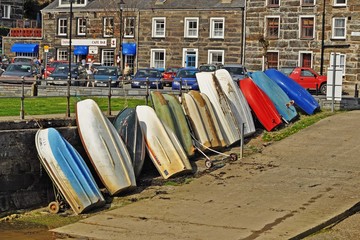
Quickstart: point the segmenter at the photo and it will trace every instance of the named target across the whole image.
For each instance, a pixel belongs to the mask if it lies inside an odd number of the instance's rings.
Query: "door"
[[[198,60],[198,53],[197,49],[183,49],[183,63],[184,61],[183,67],[193,67],[197,68],[198,66],[197,62]]]

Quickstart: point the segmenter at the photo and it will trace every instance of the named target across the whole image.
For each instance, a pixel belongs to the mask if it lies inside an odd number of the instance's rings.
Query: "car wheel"
[[[327,85],[328,84],[324,83],[320,86],[319,91],[320,93],[324,95],[326,95]]]

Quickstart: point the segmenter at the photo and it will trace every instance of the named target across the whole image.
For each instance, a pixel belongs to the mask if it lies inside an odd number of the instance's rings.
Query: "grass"
[[[24,101],[24,109],[25,115],[35,115],[54,114],[58,114],[62,113],[66,114],[67,108],[67,98],[61,97],[47,97],[45,98],[26,98]],[[4,106],[0,108],[0,116],[16,116],[20,115],[21,103],[20,99],[16,98],[0,98],[0,106]],[[119,111],[127,107],[133,107],[145,104],[145,99],[131,99],[115,98],[111,98],[111,111]],[[97,102],[101,110],[106,111],[108,107],[108,98],[104,97],[94,97],[93,100]],[[72,97],[70,100],[70,111],[71,113],[75,112],[75,106],[76,102],[87,98],[76,97]]]

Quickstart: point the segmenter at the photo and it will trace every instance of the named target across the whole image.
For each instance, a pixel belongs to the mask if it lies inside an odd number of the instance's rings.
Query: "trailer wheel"
[[[49,202],[48,208],[50,213],[55,214],[57,214],[59,212],[60,206],[58,202],[54,201],[50,203]]]
[[[206,160],[205,163],[206,168],[209,169],[213,166],[213,164],[210,160]]]
[[[236,161],[238,160],[238,155],[234,153],[232,153],[230,154],[231,160]]]

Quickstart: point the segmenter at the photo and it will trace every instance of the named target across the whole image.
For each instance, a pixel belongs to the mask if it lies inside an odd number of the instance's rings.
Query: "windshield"
[[[117,73],[116,68],[97,68],[97,69],[94,74],[97,75],[103,75],[112,76],[116,76]]]
[[[68,65],[61,65],[57,66],[53,73],[56,74],[68,74],[69,70],[69,69]],[[77,72],[77,68],[76,66],[72,66],[72,73],[76,73]]]
[[[190,78],[196,78],[196,73],[198,72],[197,68],[196,70],[179,70],[177,74],[177,77]]]
[[[6,71],[11,72],[16,72],[14,71],[21,72],[31,72],[31,66],[29,65],[23,65],[25,64],[19,65],[11,64],[7,67]]]
[[[155,78],[159,77],[159,74],[160,72],[156,70],[138,70],[138,72],[137,72],[135,77],[142,78],[146,77]]]
[[[236,75],[245,75],[244,68],[242,67],[222,67],[225,69],[231,74]]]

